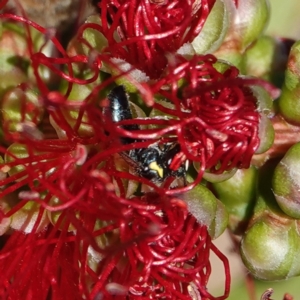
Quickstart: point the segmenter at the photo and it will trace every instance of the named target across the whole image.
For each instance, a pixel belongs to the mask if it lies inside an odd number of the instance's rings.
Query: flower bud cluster
[[[35,299],[165,299],[225,299],[229,296],[230,276],[228,260],[212,243],[227,227],[235,234],[241,234],[246,230],[241,243],[241,255],[247,267],[257,278],[276,279],[298,275],[300,268],[297,258],[291,259],[299,249],[298,224],[297,164],[292,168],[299,148],[289,151],[273,172],[273,186],[267,185],[267,197],[260,187],[269,158],[278,155],[273,146],[278,144],[277,125],[285,122],[278,114],[271,99],[278,96],[278,90],[261,78],[270,80],[274,68],[265,47],[275,52],[275,41],[267,37],[260,37],[269,15],[268,1],[196,0],[187,1],[103,0],[97,4],[99,11],[80,26],[65,49],[53,32],[23,17],[7,13],[2,13],[3,27],[0,48],[0,59],[4,61],[3,80],[0,84],[2,126],[0,152],[0,232],[4,241],[0,256],[0,298],[31,297]],[[223,296],[215,297],[206,289],[211,272],[210,253],[214,252],[224,265],[225,279]],[[279,104],[281,114],[297,127],[296,119],[284,105],[284,93]],[[261,56],[262,65],[260,70],[250,67],[256,56]],[[283,250],[275,252],[281,240],[284,244]]]

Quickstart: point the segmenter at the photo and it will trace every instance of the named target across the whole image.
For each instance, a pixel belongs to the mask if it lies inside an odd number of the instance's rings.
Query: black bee
[[[168,177],[182,178],[185,184],[186,171],[188,166],[187,161],[176,170],[172,170],[170,166],[174,158],[180,151],[180,145],[176,143],[168,143],[160,145],[159,143],[155,143],[147,148],[135,149],[125,152],[121,154],[124,158],[134,169],[137,174],[154,182],[163,182]],[[107,111],[110,115],[112,121],[117,123],[123,120],[132,119],[132,113],[129,105],[128,96],[123,86],[119,85],[111,90],[108,96],[109,103],[109,107]],[[139,130],[139,126],[136,124],[132,124],[128,125],[123,125],[123,128],[130,131],[135,130]],[[124,145],[138,141],[130,138],[121,138],[121,141]]]

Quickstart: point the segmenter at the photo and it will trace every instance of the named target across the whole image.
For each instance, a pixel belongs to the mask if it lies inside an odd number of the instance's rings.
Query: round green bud
[[[189,212],[198,220],[198,222],[208,227],[208,232],[212,238],[216,238],[222,234],[226,228],[228,223],[228,214],[224,206],[213,194],[209,189],[202,185],[198,185],[193,189],[184,194],[179,197],[187,203]]]
[[[28,201],[24,206],[12,215],[12,218],[10,226],[14,229],[26,233],[30,233],[35,227],[40,214],[42,214],[42,215],[41,219],[40,219],[35,232],[39,232],[45,228],[49,223],[49,220],[47,216],[46,211],[40,211],[40,206],[34,201]]]
[[[259,86],[251,86],[252,91],[257,100],[257,110],[260,114],[259,129],[259,134],[260,144],[257,150],[256,148],[255,154],[265,153],[273,144],[275,137],[275,131],[273,127],[272,123],[269,118],[272,118],[275,114],[273,105],[273,101],[271,97],[267,91],[263,88]]]
[[[64,229],[70,232],[76,230],[76,228],[67,218],[63,210],[51,211],[48,210],[47,212],[47,216],[51,224],[56,225],[59,221],[59,227],[60,229]],[[48,204],[54,207],[59,205],[63,204],[61,200],[54,196],[53,196]],[[78,216],[79,216],[79,212],[75,215]],[[67,228],[65,227],[68,226]]]
[[[246,232],[241,242],[240,250],[242,259],[245,265],[254,277],[263,280],[281,280],[300,275],[300,258],[299,254],[300,250],[300,239],[295,221],[287,219],[284,221],[281,219],[275,217],[275,215],[265,215],[264,217],[257,220]]]
[[[7,232],[10,228],[10,226],[12,218],[10,217],[4,217],[3,214],[8,212],[10,210],[10,206],[8,202],[6,201],[9,196],[7,196],[2,198],[1,197],[0,206],[0,212],[1,216],[0,225],[0,236],[1,236]]]
[[[271,82],[280,88],[282,86],[284,78],[285,67],[288,57],[287,51],[283,41],[277,38],[272,37],[268,36],[262,36],[253,44],[247,49],[243,56],[241,67],[241,72],[244,74],[253,76],[264,79]]]
[[[273,188],[273,192],[275,196],[277,202],[281,209],[288,215],[294,218],[300,219],[300,143],[297,143],[289,149],[283,158],[279,163],[276,168],[274,172],[272,184]]]
[[[7,129],[12,132],[16,131],[20,131],[20,122],[24,123],[28,122],[36,125],[40,123],[42,119],[44,110],[39,101],[37,93],[30,89],[24,91],[19,87],[14,87],[6,92],[3,98],[1,106],[1,111],[3,122],[7,125]]]
[[[116,78],[115,82],[119,85],[123,85],[125,87],[126,91],[130,93],[134,93],[138,91],[137,84],[138,83],[148,82],[151,78],[148,76],[142,71],[134,67],[130,64],[126,62],[126,61],[119,58],[111,58],[112,65],[111,63],[111,65],[107,67],[109,71],[108,72],[112,74],[112,75],[117,77]]]
[[[239,1],[236,9],[232,18],[234,18],[234,22],[232,28],[232,38],[237,39],[238,41],[238,46],[242,52],[252,43],[257,39],[264,30],[269,20],[270,13],[270,9],[268,0],[248,0],[246,1]]]
[[[92,48],[96,50],[100,53],[108,46],[108,42],[106,37],[98,30],[96,30],[92,28],[87,28],[83,33],[83,38],[88,41]],[[101,25],[101,20],[98,15],[93,15],[88,17],[85,23],[90,23],[94,24]],[[83,45],[83,48],[86,55],[88,54],[88,47]]]
[[[279,99],[279,109],[282,116],[289,122],[300,126],[300,100],[299,102],[300,94],[300,41],[295,43],[291,49],[285,74],[285,78],[284,85],[282,89],[281,96]]]
[[[227,60],[237,67],[241,68],[243,64],[242,65],[243,54],[248,47],[258,38],[265,28],[269,18],[269,6],[267,0],[249,0],[247,1],[239,1],[237,6],[234,5],[233,1],[230,1],[230,13],[229,13],[231,21],[230,27],[222,45],[214,54],[220,59]]]
[[[20,159],[29,157],[27,146],[22,144],[13,143],[13,144],[9,146],[5,155],[4,158],[5,163],[8,163],[13,162],[17,159]],[[8,174],[11,176],[18,173],[23,171],[26,169],[25,165],[20,164],[13,167],[8,170]],[[18,180],[21,180],[25,177],[22,178]]]
[[[289,90],[284,86],[282,89],[278,104],[279,104],[279,109],[281,114],[287,121],[291,123],[299,126],[300,124],[300,89]]]
[[[192,41],[192,45],[195,50],[196,54],[202,54],[211,53],[215,51],[219,48],[223,41],[229,27],[230,21],[230,8],[229,1],[216,0],[214,5],[199,35]]]
[[[251,167],[248,169],[241,169],[237,170],[235,174],[229,179],[225,181],[218,183],[213,183],[212,185],[215,192],[217,196],[222,202],[225,206],[229,214],[229,226],[232,231],[236,234],[242,233],[246,224],[247,224],[251,215],[255,201],[256,194],[255,190],[257,177],[257,170],[255,167]]]

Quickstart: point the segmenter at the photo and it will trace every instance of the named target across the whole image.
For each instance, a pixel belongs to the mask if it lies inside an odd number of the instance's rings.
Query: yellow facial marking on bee
[[[155,162],[151,162],[149,165],[149,168],[152,170],[157,171],[158,175],[162,178],[163,178],[163,168],[160,167],[157,163],[158,162],[153,161]]]

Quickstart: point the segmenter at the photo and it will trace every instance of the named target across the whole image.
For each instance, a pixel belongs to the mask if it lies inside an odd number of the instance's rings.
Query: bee
[[[121,155],[134,170],[136,174],[147,179],[157,183],[164,182],[166,178],[171,177],[183,179],[184,183],[186,182],[186,173],[188,166],[188,161],[181,163],[179,167],[175,170],[171,169],[173,161],[180,153],[180,145],[177,143],[167,143],[163,144],[155,143],[146,148],[134,149],[121,153]],[[133,119],[129,103],[129,99],[124,86],[120,85],[112,89],[108,95],[109,105],[107,111],[110,116],[112,122],[117,123],[124,120]],[[123,125],[122,128],[131,131],[140,129],[137,124],[132,124],[128,125]],[[136,142],[137,140],[125,137],[120,139],[123,144],[128,144]]]

